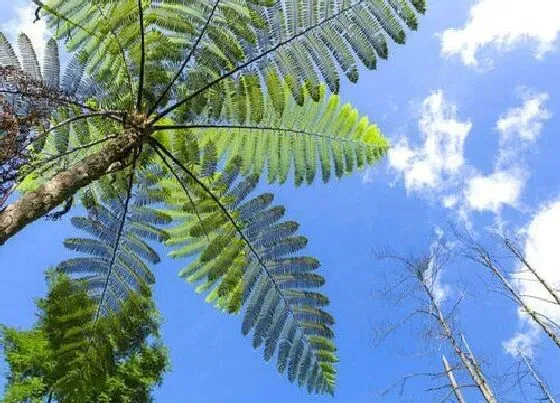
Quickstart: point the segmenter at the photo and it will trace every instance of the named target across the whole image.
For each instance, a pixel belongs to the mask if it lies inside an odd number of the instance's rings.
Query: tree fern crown
[[[333,329],[334,318],[324,310],[329,300],[317,291],[325,281],[317,272],[319,261],[298,253],[308,245],[294,221],[284,220],[285,207],[274,205],[272,193],[253,195],[263,175],[271,183],[284,183],[293,177],[295,185],[310,184],[320,177],[325,183],[377,163],[390,147],[378,128],[338,96],[342,80],[357,82],[363,69],[376,69],[379,60],[389,58],[389,42],[406,43],[406,29],[417,30],[419,16],[427,10],[425,0],[211,0],[33,0],[55,38],[47,43],[42,65],[28,37],[20,35],[14,48],[0,33],[0,107],[3,111],[0,127],[0,145],[10,144],[9,152],[0,153],[0,206],[16,187],[24,195],[41,195],[38,210],[13,217],[18,208],[0,209],[0,243],[32,221],[64,203],[62,210],[48,216],[57,219],[79,201],[88,215],[72,218],[72,225],[86,235],[67,239],[64,246],[81,254],[62,262],[57,270],[85,283],[96,304],[95,321],[121,309],[123,301],[155,283],[152,266],[161,260],[152,242],[164,242],[173,258],[188,259],[180,274],[221,311],[243,314],[241,332],[252,335],[253,348],[261,348],[266,361],[276,357],[278,371],[310,392],[334,393],[337,360]],[[63,73],[58,43],[65,43],[67,68]],[[69,184],[62,191],[50,192],[56,182]]]

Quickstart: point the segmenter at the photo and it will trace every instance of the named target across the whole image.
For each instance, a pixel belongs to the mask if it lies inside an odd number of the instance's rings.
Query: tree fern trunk
[[[128,130],[114,140],[109,141],[99,152],[88,157],[64,171],[56,175],[49,181],[35,191],[27,193],[20,199],[9,205],[0,212],[0,246],[28,224],[38,219],[75,194],[78,190],[103,176],[113,163],[121,161],[127,157],[133,148],[141,142],[143,134],[133,130]]]

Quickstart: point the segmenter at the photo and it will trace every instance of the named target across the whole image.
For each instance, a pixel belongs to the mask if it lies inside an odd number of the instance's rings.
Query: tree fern
[[[425,11],[425,0],[353,0],[349,1],[229,0],[125,0],[121,1],[33,0],[57,40],[65,43],[69,61],[67,73],[61,74],[60,57],[55,42],[49,42],[43,67],[37,61],[33,47],[25,37],[19,38],[20,60],[2,35],[0,44],[0,95],[32,99],[31,107],[44,111],[44,117],[24,128],[33,140],[23,148],[33,151],[23,165],[15,168],[10,180],[19,186],[21,197],[0,211],[0,246],[26,225],[65,203],[60,215],[79,200],[90,216],[73,219],[73,224],[91,234],[89,238],[71,238],[65,245],[86,255],[63,262],[58,269],[88,283],[88,291],[97,300],[96,318],[104,317],[132,292],[155,281],[149,265],[160,260],[147,240],[167,240],[175,257],[192,256],[194,260],[182,274],[222,310],[236,312],[246,308],[241,330],[253,333],[253,346],[263,346],[266,360],[276,354],[278,370],[310,391],[333,393],[335,380],[332,317],[322,310],[329,300],[313,290],[324,282],[314,271],[319,266],[317,260],[296,255],[308,241],[297,234],[297,223],[283,220],[284,207],[272,206],[272,194],[249,197],[265,171],[270,182],[285,182],[293,172],[296,184],[311,183],[320,174],[325,182],[376,162],[389,147],[377,128],[348,104],[342,105],[338,96],[342,76],[353,82],[359,80],[360,64],[371,70],[388,55],[388,38],[404,44],[406,27],[416,30],[419,14]],[[9,86],[9,76],[17,70],[19,83],[33,84],[31,93]],[[166,203],[165,212],[147,206],[151,203]],[[168,235],[163,224],[175,222]]]

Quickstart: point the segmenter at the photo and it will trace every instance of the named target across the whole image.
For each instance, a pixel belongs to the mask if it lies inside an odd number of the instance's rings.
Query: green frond
[[[406,38],[405,27],[415,30],[418,25],[418,13],[425,13],[425,0],[358,0],[316,4],[305,2],[296,4],[286,1],[206,1],[143,0],[143,8],[146,45],[144,56],[147,81],[146,100],[152,111],[159,110],[170,103],[173,109],[184,105],[181,113],[185,118],[197,107],[217,108],[215,94],[227,92],[229,78],[235,74],[240,83],[245,79],[254,80],[250,87],[253,96],[275,93],[274,84],[270,79],[271,70],[282,76],[293,98],[301,105],[304,92],[317,100],[319,83],[325,82],[333,93],[338,93],[341,73],[354,83],[358,80],[358,62],[370,69],[375,69],[377,57],[387,59],[386,37],[403,44]],[[140,72],[139,11],[136,0],[85,4],[77,0],[48,0],[43,10],[57,39],[66,40],[68,49],[79,56],[80,61],[94,78],[107,84],[106,91],[114,96],[118,95],[123,107],[137,95],[134,90]]]
[[[18,46],[21,58],[21,65],[24,72],[30,77],[35,80],[42,80],[42,76],[41,71],[34,48],[30,40],[26,35],[22,33],[18,37]]]
[[[21,68],[19,61],[12,46],[5,36],[1,31],[0,34],[0,67],[12,66],[17,68]]]
[[[169,230],[170,237],[167,244],[173,248],[169,255],[178,259],[189,256],[193,259],[181,272],[181,276],[191,283],[197,284],[196,293],[207,293],[206,300],[221,310],[234,313],[245,307],[241,330],[246,335],[253,331],[253,348],[263,347],[264,358],[268,361],[277,351],[279,373],[286,372],[289,380],[316,392],[332,392],[334,384],[331,368],[336,361],[332,349],[323,345],[331,346],[333,317],[323,310],[329,300],[321,294],[308,290],[324,285],[324,278],[312,272],[318,269],[319,263],[315,258],[295,256],[307,243],[307,239],[296,235],[299,225],[292,221],[281,221],[285,211],[284,207],[272,205],[274,195],[265,193],[251,199],[250,194],[255,187],[254,177],[237,177],[242,165],[241,158],[233,158],[220,174],[216,173],[213,178],[201,175],[204,185],[217,199],[213,199],[211,194],[194,190],[201,184],[183,177],[183,187],[171,182],[166,189],[171,206],[184,204],[183,213],[173,213],[175,226]],[[207,203],[210,198],[214,203],[215,209],[198,210],[197,206]],[[192,200],[185,194],[185,188],[190,192]]]
[[[338,96],[334,95],[328,96],[324,87],[319,87],[319,102],[313,101],[311,97],[306,97],[302,106],[298,105],[291,97],[287,96],[288,90],[286,86],[276,86],[273,98],[267,100],[264,106],[263,118],[259,121],[253,121],[245,115],[239,116],[236,92],[231,94],[231,99],[225,101],[232,106],[229,121],[212,121],[205,124],[174,128],[176,138],[181,135],[194,136],[203,144],[215,144],[219,155],[229,158],[241,158],[243,174],[255,173],[260,176],[267,167],[268,182],[285,182],[292,171],[296,185],[313,183],[317,170],[320,170],[323,181],[328,182],[333,175],[338,178],[376,163],[388,150],[389,144],[376,125],[370,123],[366,117],[361,117],[358,111],[349,104],[342,105]],[[285,102],[280,109],[279,102]],[[281,116],[276,110],[282,110]]]

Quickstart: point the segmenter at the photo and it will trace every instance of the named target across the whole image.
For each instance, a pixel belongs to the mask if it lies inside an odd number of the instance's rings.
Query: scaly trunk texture
[[[68,169],[56,175],[52,179],[35,191],[27,193],[20,199],[9,205],[0,212],[0,246],[28,224],[38,219],[75,194],[78,190],[103,176],[113,163],[121,161],[129,155],[132,149],[141,142],[142,135],[139,131],[128,130],[115,139],[110,141],[97,153],[85,158]]]

